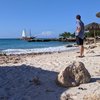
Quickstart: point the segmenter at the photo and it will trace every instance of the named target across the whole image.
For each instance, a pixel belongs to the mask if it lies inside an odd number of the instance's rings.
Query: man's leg
[[[82,45],[80,45],[80,56],[82,57],[84,54],[84,46]]]

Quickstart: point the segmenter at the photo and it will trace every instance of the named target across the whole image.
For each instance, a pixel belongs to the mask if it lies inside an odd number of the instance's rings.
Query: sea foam
[[[65,51],[76,50],[78,48],[76,47],[70,47],[62,46],[59,46],[55,47],[42,48],[28,49],[8,49],[1,51],[4,53],[9,54],[7,55],[12,54],[21,54],[34,53],[39,53],[52,52]]]

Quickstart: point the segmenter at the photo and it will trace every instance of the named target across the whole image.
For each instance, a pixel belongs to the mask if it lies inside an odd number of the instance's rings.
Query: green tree
[[[68,38],[72,35],[71,34],[70,32],[63,32],[65,33],[61,33],[59,36],[59,38],[67,39]]]
[[[88,37],[94,37],[94,30],[92,30],[90,31],[85,33],[85,36]],[[100,36],[100,30],[95,30],[96,36]]]

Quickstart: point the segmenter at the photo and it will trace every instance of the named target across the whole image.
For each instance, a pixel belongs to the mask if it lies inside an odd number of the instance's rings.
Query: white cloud
[[[50,36],[54,33],[50,31],[44,31],[46,32],[42,32],[41,35],[44,36]]]
[[[43,32],[39,34],[38,33],[38,37],[49,38],[55,37],[54,36],[54,32],[50,31],[45,31]]]

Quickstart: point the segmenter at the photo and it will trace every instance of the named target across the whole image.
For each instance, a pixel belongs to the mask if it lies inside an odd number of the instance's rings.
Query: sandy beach
[[[6,56],[8,55],[1,55],[0,58],[0,100],[60,100],[60,96],[65,93],[65,94],[69,94],[73,96],[74,100],[94,100],[92,99],[86,99],[87,97],[93,95],[91,94],[96,94],[100,96],[100,43],[97,43],[97,47],[90,48],[93,46],[89,45],[85,46],[85,57],[81,58],[76,57],[78,54],[79,56],[78,50],[68,51],[63,52],[47,53],[38,54],[12,55]],[[56,84],[55,80],[58,74],[62,69],[66,68],[69,64],[70,63],[74,61],[80,61],[84,63],[86,68],[89,72],[91,75],[91,80],[89,83],[85,84],[81,84],[80,86],[68,88],[60,87]],[[100,100],[100,99],[93,99],[96,100]],[[68,99],[71,100],[73,99]]]

